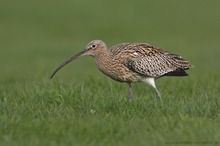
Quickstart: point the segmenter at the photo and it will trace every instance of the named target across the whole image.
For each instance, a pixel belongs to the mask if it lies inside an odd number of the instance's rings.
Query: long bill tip
[[[50,77],[51,80],[54,76],[64,65],[63,64],[59,66],[53,73]]]
[[[50,77],[50,79],[52,79],[54,75],[52,74]]]

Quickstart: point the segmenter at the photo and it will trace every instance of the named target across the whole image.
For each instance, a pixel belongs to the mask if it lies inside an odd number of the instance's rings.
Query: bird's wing
[[[180,56],[163,50],[150,46],[142,45],[142,47],[139,46],[138,49],[133,49],[137,51],[132,54],[135,54],[135,57],[132,57],[128,58],[124,61],[124,65],[133,71],[143,75],[146,76],[157,77],[165,75],[174,75],[181,76],[188,75],[183,71],[193,66],[187,61]]]
[[[125,66],[126,66],[133,71],[134,71],[143,75],[154,77],[162,76],[163,75],[167,73],[175,70],[177,68],[172,66],[168,61],[167,63],[164,59],[155,57],[156,56],[148,56],[150,57],[145,57],[133,58],[127,59],[125,62]]]

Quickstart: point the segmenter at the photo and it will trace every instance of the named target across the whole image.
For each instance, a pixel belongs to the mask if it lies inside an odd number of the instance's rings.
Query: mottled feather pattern
[[[181,68],[182,69],[188,69],[193,66],[187,61],[180,56],[161,49],[159,49],[149,44],[141,43],[124,43],[113,47],[109,50],[113,53],[117,55],[113,56],[118,60],[119,59],[127,67],[131,70],[140,74],[144,76],[154,77],[158,77],[163,75],[169,72],[175,71]],[[120,56],[125,56],[123,57]]]
[[[141,75],[137,73],[132,71],[124,65],[123,61],[116,58],[112,56],[107,56],[103,53],[102,53],[95,57],[95,62],[99,70],[106,75],[113,79],[117,81],[124,82],[133,82],[138,81],[140,80],[142,76]],[[111,55],[113,55],[112,53]]]

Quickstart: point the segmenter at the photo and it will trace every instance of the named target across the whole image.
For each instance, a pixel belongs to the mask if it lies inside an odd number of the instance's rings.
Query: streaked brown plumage
[[[94,40],[87,44],[85,49],[67,60],[56,69],[50,78],[53,78],[57,71],[61,69],[65,65],[77,58],[83,56],[87,55],[95,57],[95,62],[99,70],[111,78],[115,80],[120,82],[124,82],[128,83],[129,89],[129,99],[133,98],[133,93],[131,87],[131,83],[141,81],[150,85],[154,88],[157,97],[161,98],[160,92],[157,89],[155,83],[155,78],[166,76],[187,76],[188,74],[184,71],[194,66],[180,56],[157,48],[149,44],[145,43],[124,43],[114,46],[109,50],[106,45],[103,41],[99,40]]]

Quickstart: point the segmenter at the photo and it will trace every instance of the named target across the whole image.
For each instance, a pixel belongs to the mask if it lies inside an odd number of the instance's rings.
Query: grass
[[[219,1],[173,1],[175,0],[158,2],[142,1],[129,1],[125,3],[120,1],[102,2],[96,0],[89,2],[83,0],[79,2],[66,0],[61,2],[48,0],[44,1],[22,1],[4,1],[0,6],[0,41],[0,64],[1,68],[0,73],[0,145],[9,146],[16,145],[29,145],[33,146],[42,145],[75,145],[79,146],[88,145],[197,145],[218,145],[220,137],[220,106],[219,57],[220,53],[219,46]],[[133,85],[136,98],[130,103],[127,99],[128,93],[126,84],[118,83],[104,76],[96,68],[91,57],[81,58],[62,69],[53,80],[49,80],[49,76],[58,65],[67,58],[83,49],[87,42],[96,38],[103,39],[109,47],[117,43],[135,41],[151,43],[166,50],[179,54],[188,59],[194,64],[195,68],[188,71],[191,76],[184,78],[162,78],[157,80],[157,85],[163,97],[163,102],[159,102],[153,98],[154,94],[150,88],[140,83]]]
[[[66,84],[57,82],[51,83],[47,81],[43,81],[36,84],[28,83],[21,85],[16,85],[7,88],[7,91],[2,91],[1,102],[2,112],[1,110],[2,141],[2,145],[94,145],[143,145],[147,144],[152,145],[181,142],[200,142],[217,143],[219,136],[219,106],[218,91],[214,89],[208,93],[203,92],[203,94],[194,91],[186,92],[190,90],[189,86],[181,92],[176,94],[170,90],[170,97],[164,97],[163,102],[159,102],[149,96],[142,95],[130,103],[125,96],[124,89],[117,91],[120,93],[113,93],[109,92],[108,88],[101,88],[98,86],[103,86],[101,81],[96,83],[95,88],[87,88],[92,86]],[[117,84],[115,89],[111,89],[114,91],[121,87]],[[145,88],[140,87],[139,92]],[[177,95],[177,97],[171,97]]]

